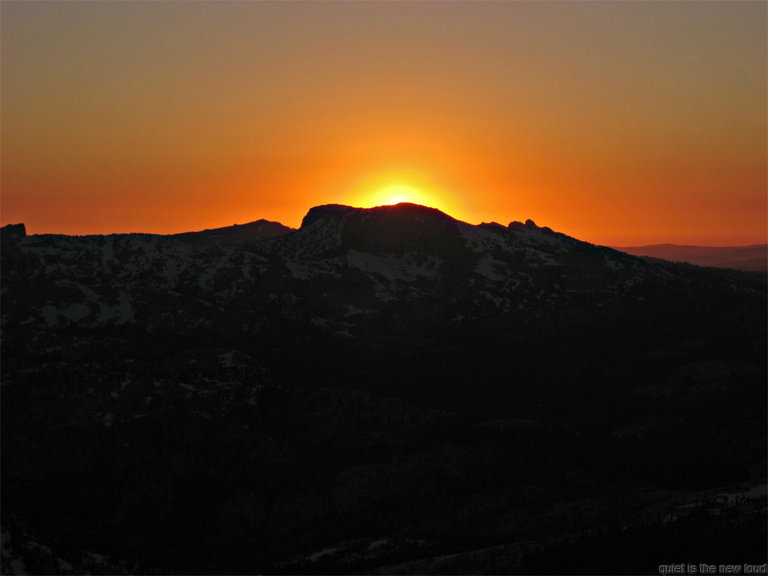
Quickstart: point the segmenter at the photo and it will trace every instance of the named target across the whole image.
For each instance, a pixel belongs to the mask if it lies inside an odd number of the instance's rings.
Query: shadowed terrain
[[[136,234],[76,237],[26,234],[22,225],[2,228],[2,471],[3,573],[609,573],[657,573],[659,563],[766,563],[766,281],[765,274],[700,268],[644,259],[566,236],[531,222],[470,226],[429,207],[405,204],[368,209],[331,205],[312,208],[297,231],[266,221],[216,230],[167,236]]]

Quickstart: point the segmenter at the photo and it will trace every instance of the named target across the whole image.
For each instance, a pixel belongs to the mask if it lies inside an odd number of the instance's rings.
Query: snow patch
[[[334,269],[340,263],[335,259],[323,260],[306,262],[299,262],[286,258],[285,263],[294,278],[298,280],[307,280],[320,277],[340,278],[341,274]]]
[[[465,241],[465,245],[474,252],[479,253],[484,253],[493,248],[504,244],[504,238],[496,232],[482,227],[459,222],[458,225],[459,232]]]
[[[87,317],[90,313],[90,309],[85,303],[78,303],[68,306],[67,308],[59,309],[51,305],[46,305],[41,312],[48,326],[52,326],[58,323],[61,316],[73,322],[77,322]]]
[[[98,318],[98,322],[105,323],[113,320],[117,324],[123,324],[134,321],[135,317],[133,307],[127,293],[121,291],[117,304],[112,305],[101,302],[99,302],[100,309]]]
[[[485,255],[480,260],[475,270],[479,274],[493,281],[502,281],[505,277],[497,272],[497,267],[504,267],[506,264],[494,258],[490,255]]]
[[[223,353],[219,355],[219,362],[221,366],[225,367],[230,368],[235,366],[234,359],[234,351],[228,351],[230,352]]]
[[[560,264],[560,262],[554,258],[548,253],[537,249],[527,248],[525,250],[525,254],[528,261],[528,266],[535,267],[538,265],[553,265],[555,266]]]
[[[374,550],[381,547],[385,545],[389,542],[389,540],[384,538],[385,539],[379,539],[374,541],[369,544],[367,549],[370,551]]]
[[[372,278],[379,278],[384,279],[391,283],[400,282],[411,282],[419,278],[436,279],[443,260],[433,256],[425,256],[412,253],[406,253],[400,257],[393,255],[379,255],[353,250],[349,250],[346,258],[348,267],[356,268]]]
[[[86,553],[89,559],[97,564],[103,565],[106,564],[106,557],[100,554],[94,553],[96,552],[87,551]]]
[[[732,505],[744,500],[751,500],[763,498],[768,494],[768,484],[761,484],[744,491],[723,493],[717,495],[718,499],[724,500],[725,505]]]
[[[346,311],[343,316],[346,317],[358,315],[363,314],[369,314],[375,311],[368,309],[364,309],[351,305],[346,305]]]
[[[314,562],[326,556],[330,556],[335,554],[339,550],[336,548],[326,548],[310,555],[309,557],[310,561]]]

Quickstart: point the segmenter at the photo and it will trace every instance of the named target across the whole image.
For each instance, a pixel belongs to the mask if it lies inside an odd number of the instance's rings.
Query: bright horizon
[[[530,219],[576,238],[603,245],[628,246],[665,243],[718,246],[762,244],[768,242],[768,5],[764,2],[402,2],[6,2],[1,3],[0,161],[0,224],[24,222],[29,233],[97,234],[135,232],[167,234],[242,224],[264,218],[297,228],[311,206],[334,203],[368,207],[400,200],[427,205],[472,224]]]

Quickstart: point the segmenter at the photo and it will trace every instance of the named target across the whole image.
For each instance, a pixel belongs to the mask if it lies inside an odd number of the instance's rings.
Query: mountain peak
[[[0,228],[0,240],[4,243],[14,243],[26,237],[26,229],[25,224],[21,223],[16,224],[9,224]]]
[[[400,203],[369,208],[358,208],[335,204],[319,206],[311,208],[303,220],[300,231],[314,235],[318,233],[324,238],[332,236],[339,247],[372,252],[388,252],[392,253],[434,251],[440,252],[444,250],[446,241],[459,239],[458,221],[437,209],[411,203]]]
[[[309,210],[303,219],[300,228],[303,229],[315,223],[315,222],[329,218],[337,218],[342,217],[348,214],[362,209],[340,204],[326,204],[314,207]]]
[[[310,209],[302,221],[301,228],[309,226],[322,219],[335,218],[345,219],[349,217],[367,219],[371,218],[392,220],[433,219],[455,221],[452,217],[437,209],[409,202],[403,202],[397,204],[380,206],[368,208],[362,208],[339,204],[329,204],[317,206]]]
[[[285,235],[295,230],[276,222],[263,219],[259,220],[244,224],[235,224],[230,226],[193,232],[187,232],[173,235],[177,238],[189,241],[211,241],[224,244],[237,244],[264,240]]]

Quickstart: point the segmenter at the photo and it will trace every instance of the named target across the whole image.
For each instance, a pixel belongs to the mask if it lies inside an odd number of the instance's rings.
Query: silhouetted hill
[[[311,208],[298,231],[267,222],[180,235],[119,234],[104,236],[25,235],[17,228],[2,230],[2,471],[3,573],[145,573],[656,573],[661,562],[761,563],[766,561],[766,275],[709,269],[643,259],[572,238],[531,222],[472,226],[433,209],[407,204],[369,209],[333,205]]]
[[[639,256],[645,256],[677,262],[682,262],[701,266],[725,268],[752,271],[768,271],[768,244],[726,247],[691,246],[669,244],[658,244],[656,245],[629,247],[617,247],[618,250]]]
[[[26,237],[26,226],[21,222],[20,224],[11,224],[0,228],[1,235],[0,238],[0,242],[7,244],[14,244],[18,241]]]
[[[241,225],[236,224],[232,226],[214,229],[208,229],[198,232],[191,232],[176,234],[175,236],[180,239],[194,241],[216,242],[227,244],[239,244],[247,242],[259,241],[284,235],[294,231],[294,229],[285,226],[277,222],[273,222],[262,219],[257,221]]]

